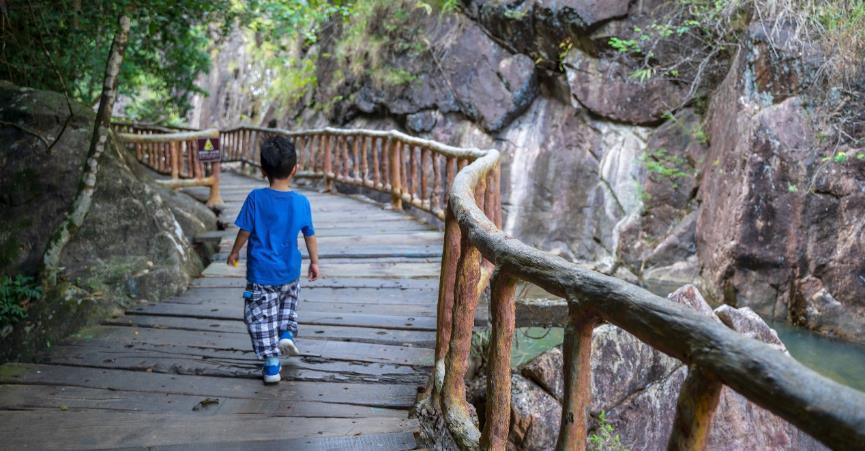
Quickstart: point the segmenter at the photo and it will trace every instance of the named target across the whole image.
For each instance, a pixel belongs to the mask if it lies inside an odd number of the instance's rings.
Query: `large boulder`
[[[27,319],[12,329],[3,332],[3,358],[25,357],[46,343],[53,341],[133,300],[156,300],[185,290],[191,278],[203,269],[202,258],[191,246],[191,235],[216,226],[214,214],[183,194],[164,192],[135,160],[133,155],[110,140],[99,161],[100,168],[90,209],[81,227],[64,248],[60,261],[62,269],[60,289],[39,302],[31,303]],[[70,117],[63,94],[17,87],[7,83],[0,83],[0,141],[4,144],[0,153],[0,204],[5,214],[0,219],[0,246],[3,250],[0,269],[3,274],[37,275],[43,254],[54,230],[63,219],[77,193],[94,121],[93,111],[75,103]],[[184,213],[180,222],[174,212]]]
[[[383,37],[395,48],[378,56],[386,60],[378,63],[383,69],[403,74],[407,80],[396,82],[381,81],[382,75],[371,70],[357,76],[346,68],[332,55],[340,37],[334,36],[323,43],[317,71],[319,88],[314,96],[319,105],[334,105],[329,121],[344,124],[361,115],[379,115],[383,113],[397,117],[414,129],[428,131],[431,127],[429,117],[418,117],[417,113],[446,113],[459,112],[491,134],[499,131],[528,108],[538,93],[538,82],[532,58],[520,53],[511,53],[487,35],[479,25],[462,15],[439,17],[426,16],[419,8],[411,11],[414,25],[436,46],[422,52],[414,48],[402,49],[398,37]],[[391,14],[383,5],[381,14]],[[394,3],[393,8],[405,7]]]
[[[467,13],[490,33],[512,50],[534,56],[539,62],[552,69],[557,69],[555,65],[562,50],[562,43],[578,41],[586,36],[590,28],[594,28],[605,21],[626,16],[631,2],[627,0],[568,0],[562,1],[534,0],[518,2],[495,0],[475,0],[468,2]]]
[[[685,89],[676,83],[661,77],[655,77],[646,81],[635,80],[631,75],[633,69],[624,64],[612,59],[594,57],[578,48],[573,48],[563,61],[573,97],[582,105],[594,113],[607,119],[634,124],[650,124],[659,122],[665,114],[680,107],[685,98]]]

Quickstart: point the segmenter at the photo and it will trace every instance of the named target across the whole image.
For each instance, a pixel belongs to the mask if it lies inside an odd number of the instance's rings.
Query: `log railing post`
[[[173,141],[169,143],[170,149],[170,162],[171,180],[178,180],[180,177],[180,153],[177,141]]]
[[[556,448],[559,451],[581,451],[586,449],[588,411],[591,401],[591,356],[592,334],[597,319],[594,315],[575,305],[569,304],[569,322],[566,328],[563,349],[564,358],[563,369],[565,383],[561,425]]]
[[[211,176],[212,180],[210,184],[210,190],[209,197],[206,203],[207,207],[215,207],[223,204],[223,201],[221,197],[220,182],[221,162],[217,161],[211,163]]]
[[[324,139],[324,163],[325,185],[325,192],[333,192],[333,179],[334,175],[332,172],[332,144],[334,140],[334,135],[326,134],[321,137]]]
[[[401,172],[401,142],[393,138],[388,138],[388,153],[390,174],[392,206],[393,210],[402,210],[402,195]]]
[[[438,407],[446,369],[445,360],[449,347],[452,329],[452,315],[457,266],[461,251],[460,245],[461,239],[461,232],[458,224],[450,209],[446,210],[443,250],[438,293],[435,360],[432,397],[434,406]]]
[[[451,318],[452,330],[447,355],[445,359],[445,372],[443,388],[442,404],[445,420],[452,435],[462,449],[474,449],[478,447],[481,434],[470,415],[465,393],[465,380],[477,305],[485,284],[489,280],[483,276],[483,258],[478,247],[473,244],[465,231],[461,231],[460,236],[461,251],[457,266],[454,301]],[[485,178],[482,177],[475,188],[475,201],[482,199],[486,188]]]
[[[713,376],[692,365],[688,369],[688,374],[680,390],[677,404],[676,413],[670,438],[668,442],[668,450],[672,451],[685,450],[703,450],[707,442],[713,416],[719,401],[722,384]]]
[[[455,294],[452,317],[452,329],[448,352],[445,361],[445,373],[441,400],[445,420],[451,433],[462,449],[473,449],[477,447],[480,439],[480,432],[472,421],[465,395],[465,377],[470,349],[475,313],[479,296],[478,284],[481,278],[481,265],[482,257],[479,249],[473,245],[465,234],[461,232],[461,253],[457,266]]]
[[[488,354],[488,369],[485,424],[480,443],[481,449],[502,450],[506,449],[509,429],[511,394],[511,350],[515,324],[515,301],[516,279],[499,270],[493,275],[491,301],[491,335]]]

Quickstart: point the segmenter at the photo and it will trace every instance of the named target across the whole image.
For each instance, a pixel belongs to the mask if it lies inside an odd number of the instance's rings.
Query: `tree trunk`
[[[116,95],[117,79],[128,39],[130,20],[123,14],[119,19],[119,27],[112,42],[106,67],[102,92],[94,126],[94,130],[86,158],[78,192],[64,220],[55,231],[43,256],[42,280],[46,288],[50,289],[57,285],[59,265],[63,249],[81,226],[90,208],[99,170],[99,160],[107,143],[112,110]]]

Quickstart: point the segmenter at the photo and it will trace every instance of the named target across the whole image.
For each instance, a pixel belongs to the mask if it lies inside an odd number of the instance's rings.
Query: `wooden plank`
[[[69,411],[86,414],[92,411],[135,412],[159,412],[200,416],[233,414],[282,417],[321,417],[344,418],[385,417],[406,418],[408,411],[404,410],[353,404],[353,393],[343,392],[339,402],[321,402],[317,400],[283,399],[224,398],[174,394],[168,396],[164,393],[101,389],[70,386],[28,385],[1,385],[0,390],[0,410],[36,411],[40,410]],[[394,407],[408,409],[411,404]]]
[[[412,431],[417,429],[416,420],[383,417],[369,418],[284,418],[280,417],[264,418],[239,415],[216,415],[191,418],[187,415],[117,412],[95,412],[84,415],[77,412],[0,412],[0,436],[4,437],[4,446],[14,449],[27,447],[39,449],[54,448],[78,449],[141,446],[154,446],[189,443],[205,444],[209,443],[289,439],[294,438],[328,436],[348,436],[367,433],[386,433]],[[27,429],[30,433],[22,434]]]
[[[433,288],[404,288],[400,289],[380,288],[331,288],[319,285],[330,280],[323,280],[310,284],[304,281],[300,293],[301,303],[325,303],[329,302],[366,304],[375,302],[381,304],[403,304],[436,305],[436,296],[437,290]],[[214,302],[234,302],[240,305],[243,288],[238,286],[230,288],[191,288],[179,296],[162,301],[162,303],[207,304]]]
[[[350,341],[355,342],[431,348],[435,342],[435,333],[431,331],[424,331],[381,329],[362,327],[336,326],[327,326],[302,324],[300,332],[303,339],[318,339],[334,341]],[[175,329],[195,331],[217,331],[229,333],[247,334],[245,326],[240,318],[232,320],[220,320],[180,317],[132,315],[107,320],[105,324],[110,325],[144,327],[160,329]]]
[[[320,245],[328,244],[337,245],[348,245],[355,246],[371,244],[380,244],[393,245],[398,238],[399,244],[406,244],[442,246],[443,235],[437,231],[421,231],[403,234],[364,235],[344,236],[332,236],[324,235],[318,236],[318,241]],[[218,239],[224,244],[231,245],[236,235],[236,230],[217,230],[200,233],[197,237],[209,240]],[[303,243],[303,238],[299,236],[298,242]]]
[[[238,334],[219,332],[198,332],[170,329],[135,328],[111,326],[98,326],[87,329],[87,335],[67,340],[63,344],[91,348],[120,349],[127,353],[131,351],[177,351],[192,354],[197,353],[206,357],[217,357],[254,359],[249,337]],[[432,358],[428,349],[376,344],[305,339],[301,336],[295,341],[302,352],[301,356],[358,362],[427,366],[432,364]]]
[[[208,443],[206,448],[210,451],[233,451],[239,449],[246,451],[280,451],[289,450],[322,451],[350,450],[355,451],[393,451],[412,450],[418,448],[412,432],[401,432],[399,433],[371,434],[364,434],[347,437],[324,437],[278,440],[236,442]],[[201,443],[148,447],[149,451],[196,451],[201,449]],[[140,451],[140,448],[128,448],[128,450]]]
[[[203,355],[201,350],[186,347],[141,349],[130,350],[119,347],[104,347],[59,345],[47,361],[53,364],[139,371],[172,374],[248,378],[261,383],[261,362],[251,355],[245,356],[241,353],[229,357],[226,352],[219,352],[214,355]],[[282,376],[285,381],[332,382],[356,382],[420,384],[428,377],[413,366],[339,360],[317,357],[293,357],[283,361]]]
[[[321,269],[325,277],[348,278],[390,278],[409,279],[422,278],[437,279],[440,266],[438,263],[390,263],[367,262],[363,263],[330,263]],[[247,274],[245,265],[242,261],[236,268],[223,264],[212,264],[201,273],[205,277],[234,277],[243,278]],[[308,262],[305,261],[300,273],[305,274]]]
[[[303,290],[310,290],[319,288],[340,289],[364,288],[383,289],[438,289],[438,281],[429,279],[388,279],[375,277],[363,278],[351,278],[327,277],[314,282],[304,282]],[[241,277],[201,277],[191,281],[191,287],[196,288],[241,288],[246,286],[246,280]]]
[[[326,245],[319,247],[319,259],[328,261],[321,264],[329,264],[335,259],[366,259],[391,263],[415,263],[411,260],[428,259],[439,259],[441,255],[441,246],[420,246],[410,245],[388,246],[374,245],[350,247],[335,247]],[[231,244],[221,248],[218,253],[212,256],[212,262],[217,263],[224,263],[231,249]],[[302,259],[307,260],[309,255],[304,245],[300,247]],[[239,262],[245,263],[247,254],[243,251],[240,256]]]
[[[300,325],[326,325],[364,327],[404,330],[435,330],[435,317],[429,316],[406,316],[346,313],[337,313],[310,311],[298,311]],[[199,306],[182,304],[154,304],[138,310],[131,310],[126,313],[131,315],[140,314],[155,316],[168,316],[191,317],[206,319],[240,319],[242,306],[230,307],[211,307],[203,309]]]
[[[131,391],[202,397],[288,401],[312,401],[328,403],[347,403],[345,396],[349,396],[352,405],[388,408],[403,408],[413,404],[416,394],[416,386],[412,384],[383,384],[370,382],[356,383],[332,383],[296,381],[270,386],[263,386],[259,378],[219,377],[152,372],[36,364],[5,364],[0,369],[0,384],[69,386],[117,391]]]
[[[296,310],[302,319],[312,312],[323,313],[334,313],[378,315],[416,317],[421,316],[434,317],[436,313],[436,306],[432,304],[396,304],[321,302],[307,302],[301,297]],[[194,316],[200,314],[206,316],[216,311],[228,311],[239,317],[243,307],[242,292],[236,291],[230,300],[214,300],[203,303],[163,303],[146,305],[130,309],[129,312],[136,314],[147,314],[151,312],[164,315],[177,313],[181,315]],[[190,314],[189,312],[200,312]]]

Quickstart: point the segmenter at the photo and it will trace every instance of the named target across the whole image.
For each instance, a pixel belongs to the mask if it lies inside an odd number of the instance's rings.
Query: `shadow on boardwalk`
[[[138,306],[53,348],[43,364],[5,364],[0,369],[0,449],[163,447],[167,449],[414,449],[417,424],[406,416],[432,364],[441,233],[402,214],[385,210],[381,206],[335,195],[304,192],[311,200],[325,279],[303,286],[299,308],[301,356],[290,358],[283,365],[283,382],[274,387],[264,386],[241,317],[245,266],[228,268],[223,261],[236,229],[211,234],[209,238],[220,239],[220,254],[186,293],[162,303]],[[259,185],[258,181],[226,173],[222,186],[226,208],[221,219],[231,223],[248,191]]]

